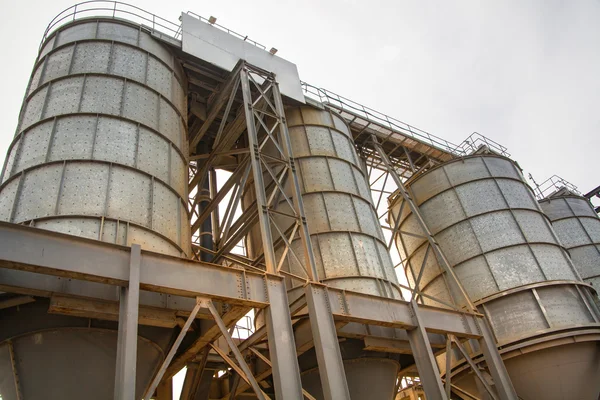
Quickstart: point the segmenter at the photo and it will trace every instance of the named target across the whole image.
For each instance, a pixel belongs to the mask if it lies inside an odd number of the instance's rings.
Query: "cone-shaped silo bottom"
[[[535,350],[517,357],[505,359],[505,364],[519,398],[523,400],[597,400],[600,393],[600,345],[597,341],[574,343]],[[468,370],[452,378],[452,383],[467,392],[481,398],[482,394],[478,389],[474,375]]]
[[[18,400],[13,371],[15,367],[22,399],[67,400],[85,399],[90,400],[104,400],[113,398],[117,347],[117,323],[69,316],[48,314],[48,301],[37,297],[34,303],[6,309],[0,311],[0,324],[3,328],[0,334],[0,395],[3,400]],[[172,330],[162,328],[139,326],[136,373],[136,398],[141,398],[144,392],[161,363],[168,348]],[[11,350],[14,358],[14,367],[11,359]]]

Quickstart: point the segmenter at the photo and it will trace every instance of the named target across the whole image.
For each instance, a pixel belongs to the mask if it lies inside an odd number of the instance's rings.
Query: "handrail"
[[[509,157],[511,155],[507,152],[507,148],[492,140],[476,132],[472,134],[459,145],[454,144],[444,139],[431,134],[423,130],[384,114],[325,89],[316,87],[305,82],[301,82],[302,87],[305,95],[321,103],[339,110],[345,111],[364,119],[367,121],[433,146],[456,156],[466,156],[477,150],[481,145],[485,145],[492,150],[502,155]]]
[[[318,88],[305,82],[301,83],[305,95],[337,110],[344,111],[364,120],[367,125],[373,124],[390,132],[396,132],[432,146],[455,156],[466,156],[477,150],[481,145],[485,145],[494,151],[502,155],[509,156],[505,147],[490,139],[475,132],[459,145],[454,144],[448,141],[382,113],[322,88]],[[89,0],[74,5],[65,9],[52,19],[45,31],[40,44],[40,50],[51,33],[64,24],[83,18],[96,16],[125,19],[144,26],[178,40],[182,38],[182,27],[180,23],[175,23],[133,5],[119,1],[99,0]],[[219,24],[212,23],[213,26],[265,50],[265,46]],[[211,23],[209,20],[189,10],[187,14],[207,23]]]
[[[534,182],[535,186],[534,192],[539,201],[551,196],[555,193],[562,189],[566,189],[576,195],[581,195],[576,186],[564,179],[556,175],[553,175],[545,181],[538,185]]]

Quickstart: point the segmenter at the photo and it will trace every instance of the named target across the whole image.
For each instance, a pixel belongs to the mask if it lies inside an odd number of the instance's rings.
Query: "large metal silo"
[[[588,199],[571,193],[563,191],[544,199],[539,202],[542,209],[548,217],[562,244],[568,251],[574,264],[584,281],[590,284],[598,291],[600,290],[600,219]]]
[[[542,212],[532,192],[525,182],[517,166],[509,159],[493,155],[478,155],[453,160],[412,178],[406,184],[425,221],[471,299],[489,319],[517,393],[524,399],[596,399],[599,393],[600,355],[598,328],[599,316],[592,300],[590,288],[582,282],[567,253],[561,246],[549,222]],[[418,289],[442,302],[423,297],[424,303],[439,306],[452,302],[445,275],[434,256],[428,257],[421,272],[426,252],[426,239],[408,233],[416,231],[416,219],[402,203],[402,198],[397,198],[391,205],[391,215],[399,229],[396,240],[409,282],[413,285],[419,280]],[[472,375],[465,373],[459,362],[454,365],[453,382],[471,392],[476,391]]]
[[[383,234],[371,198],[368,182],[355,149],[349,128],[341,117],[331,112],[307,107],[286,109],[286,116],[293,152],[301,187],[303,201],[320,280],[330,286],[379,296],[401,299],[401,295],[392,262],[384,241]],[[392,398],[399,364],[393,355],[363,350],[364,342],[349,339],[340,344],[349,388],[353,399],[379,399]],[[299,358],[304,388],[318,398],[322,398],[320,382],[314,350],[310,350]],[[308,275],[302,265],[306,265],[300,238],[296,238],[291,245],[300,262],[290,255],[285,258],[282,270],[304,278]],[[248,239],[249,251],[260,252],[261,240],[259,232],[255,229]],[[290,290],[288,295],[291,300],[303,293],[301,284],[296,280],[289,280],[287,286]],[[278,204],[276,211],[289,214],[291,210],[289,203],[282,199]],[[276,221],[285,228],[285,217]],[[289,185],[285,193],[291,197],[292,191]],[[280,257],[283,250],[279,247],[276,251]],[[261,318],[260,313],[257,317],[259,325]]]
[[[157,42],[141,27],[119,19],[81,19],[62,26],[47,38],[42,46],[33,71],[21,111],[18,128],[2,171],[0,191],[0,220],[21,224],[122,245],[140,244],[143,249],[178,256],[188,256],[190,247],[188,214],[186,210],[187,186],[186,87],[183,74],[169,51]],[[2,325],[0,336],[0,371],[10,364],[8,348],[15,358],[23,399],[108,399],[113,395],[117,335],[115,322],[48,314],[48,300],[37,298],[34,303],[1,311]],[[163,358],[173,330],[157,327],[139,326],[137,398],[139,398]],[[85,286],[79,281],[69,281],[64,284],[85,296]],[[3,400],[17,398],[7,386],[1,388]]]

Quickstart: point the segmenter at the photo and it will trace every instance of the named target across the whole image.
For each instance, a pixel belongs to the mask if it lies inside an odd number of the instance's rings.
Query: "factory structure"
[[[297,66],[260,44],[193,13],[182,13],[177,24],[120,1],[88,1],[68,8],[51,21],[43,37],[22,104],[18,125],[0,174],[0,400],[146,399],[173,400],[173,376],[185,373],[180,400],[248,399],[405,400],[495,399],[502,400],[598,400],[600,392],[600,219],[589,198],[600,195],[600,187],[584,195],[558,177],[531,187],[504,146],[475,133],[459,146],[299,79]]]

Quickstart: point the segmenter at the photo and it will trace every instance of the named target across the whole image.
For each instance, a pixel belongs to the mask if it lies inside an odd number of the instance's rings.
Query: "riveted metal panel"
[[[556,246],[540,244],[531,245],[531,249],[538,261],[544,274],[548,280],[578,280],[574,272],[569,263],[568,256],[562,248]]]
[[[465,210],[456,192],[452,190],[440,193],[438,196],[431,198],[421,205],[422,214],[425,221],[431,232],[435,234],[441,231],[449,226],[465,219]]]
[[[125,168],[113,166],[110,173],[110,186],[108,200],[108,216],[115,218],[122,218],[146,227],[150,226],[151,186],[151,181],[150,177],[146,176]]]
[[[138,168],[151,174],[167,182],[168,182],[169,160],[169,145],[167,141],[154,133],[140,126],[139,133],[139,139],[137,165]]]
[[[525,208],[537,211],[539,210],[531,191],[528,187],[517,181],[505,179],[496,179],[497,182],[508,204],[512,208]]]
[[[109,73],[138,81],[143,83],[146,73],[146,65],[147,53],[125,45],[114,43],[112,51],[112,58],[110,62],[110,69]]]
[[[324,193],[324,198],[329,218],[329,222],[332,230],[341,231],[351,231],[358,232],[360,231],[359,222],[353,209],[352,198],[346,194],[340,193]]]
[[[18,193],[15,202],[16,211],[13,222],[21,222],[54,214],[57,190],[57,188],[53,188],[49,189],[46,185],[47,182],[60,182],[62,171],[62,165],[53,164],[44,167],[29,171],[25,174],[21,189]]]
[[[170,159],[171,159],[171,164],[170,168],[171,174],[169,178],[169,182],[172,187],[179,193],[182,198],[187,198],[187,190],[188,186],[186,176],[187,178],[187,163],[180,153],[172,146]]]
[[[40,85],[56,78],[65,76],[69,73],[69,69],[73,52],[73,46],[67,46],[67,47],[56,50],[49,55],[44,66],[44,73]]]
[[[328,128],[320,126],[307,126],[306,129],[306,136],[308,140],[311,155],[336,156],[334,145],[331,135]]]
[[[76,159],[88,159],[91,157],[97,121],[97,117],[84,115],[74,115],[56,119],[55,129],[49,151],[49,161]],[[52,129],[50,124],[47,129]]]
[[[71,69],[71,73],[107,73],[111,51],[111,43],[101,42],[84,42],[76,44],[76,50]]]
[[[12,211],[15,200],[15,197],[18,190],[20,178],[17,177],[5,185],[0,192],[0,220],[5,221],[10,221]]]
[[[51,38],[46,40],[43,45],[39,54],[38,59],[42,58],[45,55],[54,48],[54,45],[56,37],[54,34]]]
[[[474,230],[477,234],[477,237],[483,251],[486,252],[491,250],[524,242],[522,234],[511,213],[504,211],[476,216],[470,220]]]
[[[48,92],[47,105],[44,113],[42,117],[49,117],[63,114],[67,114],[77,112],[80,106],[80,101],[82,86],[84,82],[84,77],[73,77],[71,78],[61,79],[53,82]],[[86,109],[82,107],[82,111],[90,111]],[[85,91],[84,93],[84,102],[85,100]]]
[[[123,109],[123,116],[146,125],[154,129],[158,129],[158,103],[159,99],[156,93],[138,84],[128,81],[125,87],[125,91]]]
[[[345,121],[340,116],[333,114],[333,119],[334,127],[340,131],[349,138],[351,139],[352,138],[351,133]]]
[[[109,177],[109,165],[105,164],[85,162],[77,162],[65,164],[64,176],[58,204],[58,214],[67,215],[95,215],[100,216],[104,214],[106,207],[107,186]]]
[[[326,158],[316,157],[314,158],[300,159],[299,162],[301,168],[304,185],[304,192],[306,193],[333,190],[333,183]]]
[[[481,247],[475,232],[470,222],[468,221],[463,221],[453,226],[453,229],[448,229],[441,232],[436,236],[439,238],[441,248],[448,260],[452,265],[456,265],[464,261],[481,254]]]
[[[528,246],[524,245],[522,246],[516,246],[497,250],[491,253],[487,254],[486,258],[500,290],[504,290],[523,285],[542,281],[546,280],[536,260]]]
[[[354,178],[358,188],[358,194],[364,199],[368,199],[366,200],[371,201],[371,195],[370,190],[366,179],[364,175],[362,174],[361,170],[357,168],[352,168]]]
[[[552,228],[546,222],[545,217],[538,212],[521,210],[514,210],[513,214],[517,222],[527,241],[532,242],[544,242],[556,244],[556,240],[551,230]]]
[[[33,91],[39,87],[40,83],[41,76],[44,68],[45,61],[44,59],[44,62],[40,63],[36,69],[34,71],[32,77],[31,76],[29,87],[26,96],[29,96]]]
[[[179,200],[177,196],[163,184],[155,180],[153,190],[152,223],[153,229],[174,241],[177,242],[177,231],[178,221],[172,216],[177,213],[177,204]]]
[[[144,32],[142,32],[140,36],[139,47],[153,54],[171,68],[173,68],[173,55],[166,48],[151,37],[151,36]]]
[[[455,267],[455,271],[458,277],[471,299],[481,299],[489,295],[497,292],[499,288],[489,267],[483,255],[464,262]]]
[[[180,118],[176,111],[171,104],[167,102],[162,98],[160,98],[160,105],[159,122],[159,126],[158,130],[161,132],[165,132],[166,136],[174,143],[178,146],[181,141],[181,137],[183,136],[183,132],[180,131]]]
[[[94,146],[94,159],[98,159],[106,161],[110,161],[121,164],[131,166],[135,165],[137,145],[137,127],[135,124],[110,118],[101,117],[98,120]]]
[[[338,157],[346,160],[351,162],[358,167],[360,165],[359,160],[354,147],[351,142],[351,139],[336,131],[331,129],[331,137]]]
[[[366,234],[377,238],[381,240],[384,240],[381,230],[380,225],[376,223],[377,219],[373,208],[371,204],[367,201],[363,199],[357,197],[351,196],[354,208],[354,210],[359,221],[360,231]]]
[[[303,197],[307,222],[313,234],[324,232],[331,230],[331,226],[329,224],[329,218],[327,214],[327,210],[325,205],[325,201],[322,193],[311,193],[313,194],[308,194]]]
[[[80,112],[101,113],[115,115],[120,115],[122,104],[122,94],[124,83],[122,79],[97,76],[87,76],[85,82],[85,86],[83,91]]]
[[[13,146],[9,149],[9,153],[6,155],[7,159],[4,168],[2,172],[2,180],[0,184],[4,183],[13,173],[17,159],[18,152],[22,142],[22,138],[20,137],[15,139]]]
[[[499,209],[505,208],[506,204],[499,189],[494,180],[485,180],[483,181],[468,182],[463,185],[456,187],[456,193],[458,196],[460,203],[464,209],[468,217],[488,212]]]
[[[357,169],[353,165],[341,160],[332,158],[327,159],[333,180],[335,190],[359,195],[358,189],[353,172],[353,169]]]
[[[355,234],[351,234],[354,251],[356,258],[355,262],[358,269],[358,275],[381,278],[387,278],[382,268],[381,262],[378,256],[377,242],[370,236],[359,234]]]
[[[19,129],[22,130],[28,127],[33,123],[38,121],[41,119],[47,92],[48,90],[48,86],[45,86],[38,91],[27,101]]]
[[[458,162],[445,164],[442,168],[448,176],[450,183],[454,186],[480,179],[490,177],[490,174],[481,159],[476,157],[474,158],[466,158]],[[442,174],[442,171],[438,172]]]
[[[358,267],[356,262],[352,240],[350,234],[341,232],[334,233],[325,233],[319,235],[320,246],[322,259],[328,278],[335,277],[341,277],[351,275],[359,275]]]
[[[94,21],[84,23],[72,25],[67,27],[63,27],[57,35],[56,43],[54,47],[58,47],[64,44],[76,41],[91,39],[95,38],[97,23]]]
[[[541,303],[544,307],[548,319],[553,328],[567,328],[573,326],[583,325],[595,322],[591,316],[586,306],[574,285],[565,287],[545,287],[536,289]]]
[[[542,312],[533,294],[531,291],[522,291],[509,296],[494,300],[485,304],[495,334],[500,344],[516,340],[549,328]]]
[[[13,174],[37,164],[45,162],[47,149],[50,136],[52,130],[53,122],[51,121],[34,126],[23,135],[21,146],[18,150],[17,163],[13,172]]]
[[[152,57],[148,59],[147,82],[146,80],[147,85],[154,88],[160,93],[167,98],[171,98],[172,73],[162,62]]]
[[[561,197],[550,197],[541,201],[540,206],[551,221],[561,242],[569,252],[574,265],[583,280],[595,286],[597,290],[600,289],[600,220],[587,199],[573,195]]]
[[[102,39],[112,40],[133,45],[136,45],[138,41],[138,35],[139,29],[129,26],[107,22],[99,22],[97,34],[97,38]]]

